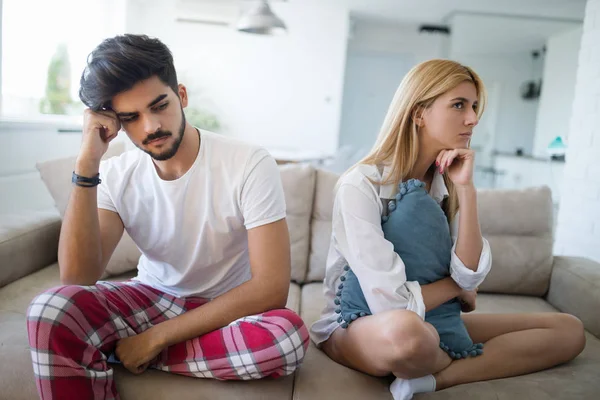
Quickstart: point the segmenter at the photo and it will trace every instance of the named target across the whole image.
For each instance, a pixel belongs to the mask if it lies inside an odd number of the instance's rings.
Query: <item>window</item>
[[[125,32],[125,0],[2,0],[2,25],[1,70],[2,74],[1,87],[0,119],[5,120],[32,121],[67,120],[69,116],[81,116],[84,106],[78,98],[79,80],[89,54],[103,39]]]

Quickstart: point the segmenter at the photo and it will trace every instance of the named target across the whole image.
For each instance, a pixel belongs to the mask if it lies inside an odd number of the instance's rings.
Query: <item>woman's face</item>
[[[467,148],[470,141],[473,129],[478,123],[477,111],[478,103],[477,91],[473,83],[465,81],[453,89],[438,97],[430,107],[424,110],[421,117],[419,129],[420,137],[422,143],[428,146],[434,146],[438,150],[462,148]]]

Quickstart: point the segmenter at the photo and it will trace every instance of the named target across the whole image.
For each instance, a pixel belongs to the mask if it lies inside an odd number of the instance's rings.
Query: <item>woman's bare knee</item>
[[[572,315],[564,313],[555,314],[555,325],[560,332],[561,338],[559,339],[562,343],[560,347],[564,349],[565,354],[564,355],[565,361],[569,361],[576,357],[584,350],[586,343],[585,332],[583,324],[580,319]]]
[[[410,374],[410,370],[415,368],[420,369],[431,360],[435,358],[436,354],[439,350],[439,337],[434,329],[430,329],[430,325],[425,322],[416,314],[412,312],[403,310],[390,314],[386,326],[381,329],[381,340],[389,349],[389,356],[386,360],[385,368],[393,372],[404,371]]]
[[[435,329],[425,322],[415,313],[405,310],[395,310],[361,318],[354,322],[346,329],[337,329],[323,346],[323,350],[336,362],[372,375],[383,376],[405,370],[409,373],[413,370],[419,370],[422,364],[426,363],[435,358],[435,352],[439,350],[439,338]]]

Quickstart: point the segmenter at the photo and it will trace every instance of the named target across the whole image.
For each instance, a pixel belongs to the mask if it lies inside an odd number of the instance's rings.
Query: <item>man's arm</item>
[[[118,214],[107,210],[99,210],[97,206],[98,187],[86,187],[74,186],[69,201],[62,224],[59,242],[58,257],[61,282],[65,284],[92,285],[100,278],[110,257],[121,237],[124,229],[123,224]],[[97,113],[87,109],[84,114],[84,125],[81,150],[76,163],[74,172],[79,175],[92,178],[98,173],[101,159],[108,148],[109,143],[118,133],[120,125],[115,116],[109,113]]]
[[[158,346],[162,348],[200,336],[212,331],[219,329],[244,316],[259,314],[270,310],[284,308],[287,301],[291,270],[290,245],[289,235],[286,219],[281,220],[248,230],[248,239],[250,263],[252,276],[250,280],[207,303],[195,309],[161,323],[149,329],[152,333],[152,337],[158,341]]]
[[[70,197],[69,204],[62,224],[59,242],[58,257],[61,281],[63,284],[92,285],[96,283],[103,273],[110,258],[122,236],[124,229],[123,224],[118,214],[111,211],[96,208],[96,188],[75,187]]]

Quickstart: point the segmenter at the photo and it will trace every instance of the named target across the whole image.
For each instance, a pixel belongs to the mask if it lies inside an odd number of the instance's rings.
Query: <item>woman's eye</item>
[[[453,106],[458,109],[462,109],[463,107],[463,103],[461,102],[457,103],[456,102]]]

